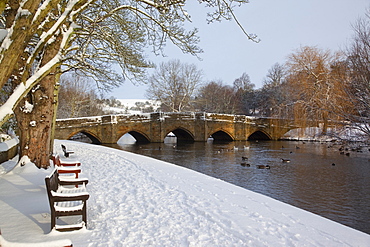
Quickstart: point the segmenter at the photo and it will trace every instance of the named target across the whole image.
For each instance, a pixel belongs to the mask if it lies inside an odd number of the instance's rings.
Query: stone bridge
[[[93,143],[97,144],[106,143],[116,143],[121,137],[127,133],[131,134],[135,138],[137,142],[163,142],[167,135],[171,132],[176,135],[178,142],[205,142],[211,137],[216,141],[234,141],[257,140],[278,140],[287,132],[292,129],[297,128],[292,120],[268,118],[250,117],[242,115],[236,115],[205,113],[149,113],[151,114],[119,115],[110,115],[91,117],[64,119],[57,120],[55,135],[55,139],[69,139],[78,133],[82,133],[89,137]]]

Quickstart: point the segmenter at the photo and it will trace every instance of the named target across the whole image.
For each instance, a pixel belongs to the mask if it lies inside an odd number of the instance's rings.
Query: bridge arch
[[[167,132],[164,138],[170,133],[172,132],[177,138],[177,142],[194,142],[194,135],[188,130],[184,128],[180,127],[179,127],[171,131]]]
[[[123,135],[128,133],[129,134],[135,139],[137,143],[149,143],[150,141],[149,137],[145,134],[139,131],[134,130],[130,130],[132,131],[129,131],[120,136],[119,138],[121,138]]]
[[[216,131],[209,135],[213,138],[214,141],[229,142],[233,141],[234,139],[231,134],[230,135],[227,131],[221,130],[217,130],[219,131]]]
[[[89,138],[93,144],[102,144],[102,143],[101,139],[94,134],[88,131],[84,130],[79,130],[81,131],[77,131],[73,132],[69,135],[67,139],[71,139],[74,136],[80,133],[83,134]]]
[[[246,139],[249,140],[272,140],[272,138],[269,134],[264,131],[260,130],[258,130],[254,132]]]

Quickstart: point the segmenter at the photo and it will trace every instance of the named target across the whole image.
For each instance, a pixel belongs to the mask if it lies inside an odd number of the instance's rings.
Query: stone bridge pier
[[[242,141],[254,139],[277,140],[290,130],[298,127],[290,120],[267,118],[259,118],[240,115],[217,114],[211,113],[191,113],[158,113],[127,115],[126,114],[116,115],[110,115],[91,117],[57,120],[55,135],[55,139],[69,139],[78,133],[82,133],[89,137],[93,143],[116,143],[124,135],[128,133],[132,135],[138,142],[164,142],[164,140],[169,133],[175,134],[179,142],[206,142],[210,137],[217,141]]]

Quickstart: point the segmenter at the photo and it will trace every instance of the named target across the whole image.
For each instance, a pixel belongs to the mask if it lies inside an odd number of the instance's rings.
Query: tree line
[[[369,45],[370,35],[370,12],[367,10],[365,17],[360,19],[353,25],[354,35],[352,41],[344,51],[333,51],[321,49],[315,46],[304,46],[300,47],[288,55],[284,63],[276,63],[267,72],[261,88],[256,89],[247,73],[244,73],[231,84],[227,84],[221,81],[214,81],[204,82],[202,71],[193,64],[183,63],[179,60],[172,60],[159,64],[147,80],[148,85],[147,98],[160,101],[162,105],[159,110],[169,112],[195,111],[268,117],[293,119],[303,126],[307,121],[321,123],[323,134],[326,134],[329,125],[344,126],[350,123],[350,127],[357,129],[370,136],[369,116],[370,82],[370,49]],[[114,106],[120,103],[112,99],[99,100],[94,92],[86,93],[85,87],[80,85],[73,90],[81,90],[76,95],[78,100],[74,102],[65,92],[73,92],[72,88],[63,89],[69,85],[62,80],[58,114],[61,118],[104,114],[102,103]],[[74,79],[74,85],[79,80]],[[69,103],[65,106],[64,101]],[[81,108],[78,112],[77,106]],[[89,101],[85,98],[89,96]]]
[[[306,121],[321,123],[323,135],[330,125],[343,125],[356,129],[370,137],[370,25],[370,10],[367,10],[364,18],[360,18],[353,26],[354,34],[351,42],[346,49],[339,51],[324,50],[314,46],[304,46],[300,47],[288,55],[287,59],[283,64],[276,63],[268,70],[261,89],[255,89],[255,85],[251,82],[249,76],[245,73],[235,80],[232,85],[219,81],[202,82],[202,71],[191,64],[183,64],[178,60],[173,60],[159,65],[148,80],[149,86],[147,93],[147,98],[162,101],[162,111],[200,111],[231,114],[242,114],[253,116],[273,117],[293,119],[303,125]]]

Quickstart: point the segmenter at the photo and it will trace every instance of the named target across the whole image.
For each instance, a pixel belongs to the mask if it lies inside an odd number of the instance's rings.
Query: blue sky
[[[241,30],[234,21],[224,21],[220,23],[206,24],[206,9],[196,1],[190,0],[186,7],[193,21],[190,25],[199,29],[200,45],[204,52],[200,55],[202,61],[188,54],[184,54],[177,48],[170,44],[165,49],[166,57],[156,56],[148,52],[148,57],[156,64],[173,59],[179,59],[183,62],[196,64],[198,68],[204,71],[204,81],[219,80],[231,85],[235,79],[239,77],[245,72],[250,76],[252,82],[259,88],[263,85],[263,80],[269,70],[275,62],[284,63],[288,55],[301,46],[316,46],[323,49],[337,50],[344,49],[351,39],[353,32],[351,25],[360,17],[364,17],[365,9],[370,7],[370,0],[252,0],[235,11],[239,21],[248,33],[256,33],[262,41],[257,44],[247,39]],[[136,86],[127,81],[124,85],[116,89],[108,95],[120,99],[141,99],[145,98],[146,85]]]

